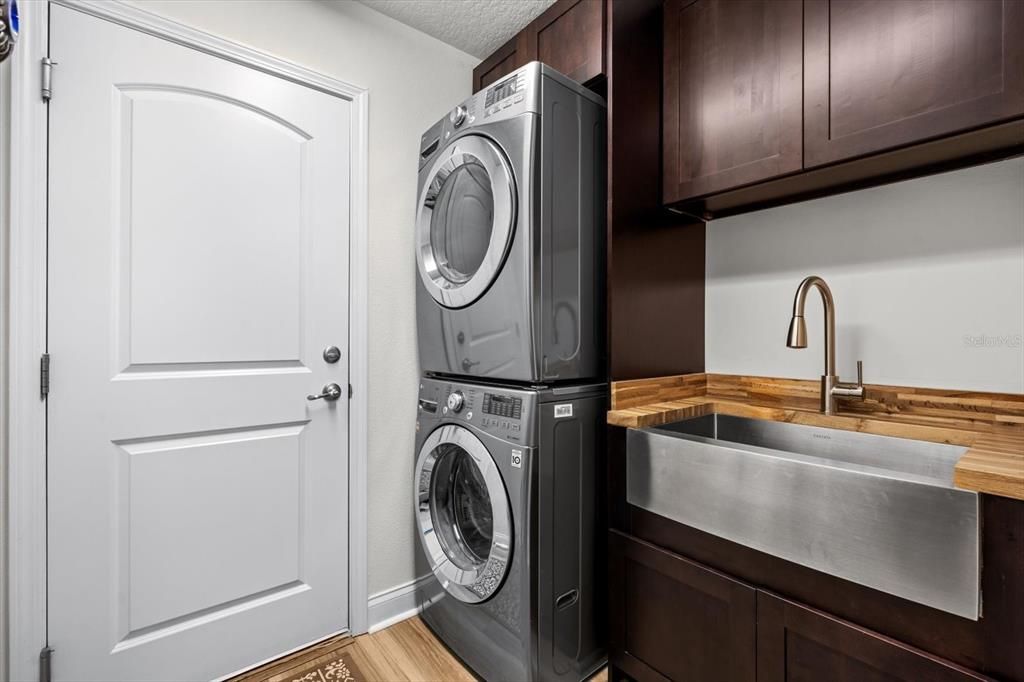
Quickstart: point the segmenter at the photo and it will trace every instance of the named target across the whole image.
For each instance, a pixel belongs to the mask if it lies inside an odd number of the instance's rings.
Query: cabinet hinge
[[[45,398],[48,396],[50,388],[50,355],[47,353],[42,353],[40,360],[40,392],[41,398]]]
[[[51,678],[51,658],[54,650],[48,646],[44,646],[40,652],[39,657],[39,678],[40,682],[50,682]]]
[[[41,61],[41,94],[43,101],[48,102],[52,99],[52,78],[53,66],[57,64],[48,57],[44,57]]]

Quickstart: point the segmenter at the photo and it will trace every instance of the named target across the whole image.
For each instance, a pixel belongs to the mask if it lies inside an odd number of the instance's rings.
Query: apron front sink
[[[980,543],[978,494],[953,487],[953,470],[965,447],[793,424],[713,414],[653,428],[629,430],[627,441],[627,502],[664,517],[763,552],[844,579],[970,619],[979,618]]]

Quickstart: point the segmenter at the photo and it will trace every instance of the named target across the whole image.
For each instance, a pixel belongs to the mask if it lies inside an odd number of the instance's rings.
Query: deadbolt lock
[[[327,363],[332,364],[336,363],[340,360],[341,352],[337,346],[332,345],[324,349],[323,354],[323,358]]]

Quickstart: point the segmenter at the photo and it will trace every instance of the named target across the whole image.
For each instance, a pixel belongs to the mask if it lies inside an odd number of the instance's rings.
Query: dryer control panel
[[[527,93],[527,79],[526,72],[520,70],[487,88],[483,92],[483,118],[491,117],[524,101]],[[473,98],[479,99],[480,93]]]

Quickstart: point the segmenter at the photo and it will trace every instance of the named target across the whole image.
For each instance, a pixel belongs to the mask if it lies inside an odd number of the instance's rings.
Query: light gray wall
[[[415,579],[411,478],[418,371],[415,339],[413,229],[419,134],[471,92],[471,71],[477,59],[355,2],[317,2],[306,0],[136,0],[133,4],[176,21],[239,42],[369,90],[369,396],[355,396],[369,402],[369,590],[372,594]],[[0,120],[0,165],[8,163],[9,120]],[[4,194],[0,226],[0,244],[7,244],[6,198]],[[10,90],[0,82],[0,110],[6,110]],[[2,311],[6,320],[6,294]]]
[[[816,292],[807,302],[808,349],[787,349],[784,342],[796,287],[805,275],[818,274],[827,280],[836,299],[838,369],[843,378],[855,378],[855,360],[864,360],[865,381],[869,383],[1021,393],[1024,389],[1024,157],[713,221],[707,226],[706,363],[708,372],[815,379],[823,373],[822,305]]]

